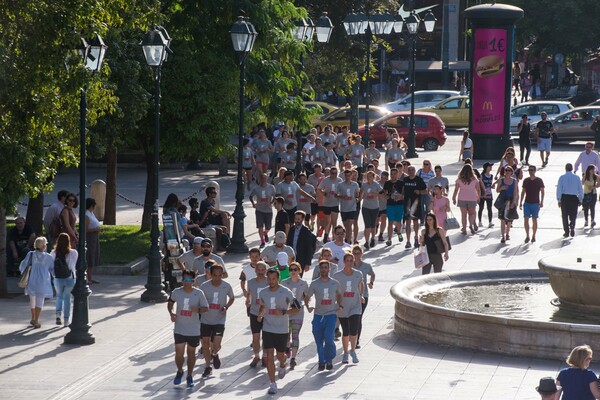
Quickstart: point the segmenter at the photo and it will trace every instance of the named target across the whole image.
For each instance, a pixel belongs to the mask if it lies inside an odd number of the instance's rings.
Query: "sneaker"
[[[193,377],[191,376],[187,376],[186,381],[186,386],[190,388],[194,386],[194,384]]]
[[[324,371],[325,369],[325,364],[323,363],[319,363],[318,366],[318,371]]]
[[[265,242],[269,242],[269,237],[267,232],[264,232],[264,238]]]
[[[326,362],[326,368],[327,370],[331,370],[333,369],[333,365],[332,362],[328,362],[327,364]]]
[[[490,222],[488,226],[488,228],[492,228],[496,225],[494,223]]]
[[[213,365],[215,369],[219,369],[221,365],[221,362],[219,358],[218,354],[216,354],[212,356],[212,359]]]
[[[483,227],[483,225],[482,221],[479,221],[478,224],[479,227]]]
[[[263,249],[265,246],[265,242],[261,242],[260,246],[258,247],[261,249]]]
[[[594,222],[592,219],[591,225],[592,229],[595,225],[596,226],[595,220]]]
[[[399,233],[398,236],[398,241],[401,242],[404,240],[402,233]]]
[[[342,359],[341,363],[344,364],[348,364],[349,362],[349,357],[348,353],[343,353]]]
[[[183,371],[177,371],[176,375],[173,381],[174,386],[175,385],[177,385],[181,384],[182,381]]]
[[[280,380],[284,378],[286,374],[286,368],[284,367],[280,367],[278,371],[278,377]]]
[[[378,240],[380,242],[384,242],[385,240],[383,236],[384,235],[379,235]]]
[[[255,356],[251,362],[250,364],[250,368],[256,368],[260,359],[259,357]]]
[[[359,360],[357,356],[355,351],[351,351],[350,353],[351,359],[352,357],[352,362],[356,364],[357,363],[359,363]]]
[[[277,394],[278,389],[276,383],[274,382],[272,382],[269,387],[268,392],[268,394]]]
[[[389,239],[385,242],[386,246],[390,246],[392,245],[392,241]]]
[[[367,242],[365,242],[363,246],[364,246],[365,250],[369,250],[369,243]]]
[[[371,248],[375,247],[376,243],[374,238],[371,238],[369,246]]]
[[[207,377],[211,375],[212,373],[212,367],[208,366],[206,366],[204,371],[202,375],[202,377]]]
[[[290,370],[293,370],[297,364],[295,358],[291,358],[290,363]]]
[[[570,230],[570,236],[573,237],[575,236],[575,232],[573,226]]]
[[[61,325],[62,323],[61,319],[60,317],[56,317],[56,325]]]
[[[411,248],[411,244],[408,240],[405,246],[406,249]]]
[[[70,326],[69,325],[69,320],[67,319],[66,318],[63,322],[63,326],[66,327]]]

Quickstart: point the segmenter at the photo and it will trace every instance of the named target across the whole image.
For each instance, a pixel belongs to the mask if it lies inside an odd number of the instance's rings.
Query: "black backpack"
[[[70,278],[72,274],[70,269],[68,265],[67,266],[66,258],[62,258],[58,256],[56,256],[54,262],[54,273],[55,277],[61,279]]]

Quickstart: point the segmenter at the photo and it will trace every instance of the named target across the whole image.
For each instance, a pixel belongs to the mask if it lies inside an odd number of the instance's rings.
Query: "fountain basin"
[[[432,274],[408,279],[392,287],[391,294],[395,300],[394,330],[398,334],[413,340],[500,354],[564,360],[574,346],[586,343],[595,348],[600,348],[600,326],[595,325],[559,322],[547,322],[483,314],[452,309],[423,302],[419,298],[425,294],[456,287],[479,285],[493,285],[499,283],[548,282],[548,277],[545,272],[537,269],[520,269],[518,270],[493,270]]]

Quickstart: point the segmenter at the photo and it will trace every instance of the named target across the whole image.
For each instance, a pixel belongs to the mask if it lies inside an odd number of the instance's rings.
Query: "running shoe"
[[[272,382],[269,387],[268,392],[268,394],[277,394],[278,389],[276,383],[274,382]]]
[[[207,377],[211,375],[212,373],[212,367],[208,366],[206,366],[204,371],[202,375],[202,377]]]
[[[388,239],[385,244],[387,245],[385,246],[390,246],[392,245],[392,241],[389,239]]]
[[[410,241],[407,241],[406,245],[405,246],[406,250],[407,249],[411,248],[411,244]]]
[[[269,237],[267,232],[264,232],[264,238],[265,242],[269,242]]]
[[[173,381],[174,386],[175,385],[177,385],[181,384],[182,381],[183,371],[177,371],[176,375]]]
[[[348,364],[349,362],[349,357],[348,353],[343,353],[342,360],[341,364]]]
[[[352,357],[352,362],[356,364],[357,362],[358,364],[359,360],[357,356],[355,351],[351,351],[350,353],[351,359]]]
[[[279,379],[283,379],[285,377],[286,373],[286,368],[284,367],[280,367],[278,371],[278,377]]]
[[[265,246],[265,242],[261,242],[260,247],[259,245],[260,249],[263,249]]]
[[[318,366],[318,371],[324,371],[325,369],[325,364],[323,363],[319,363]]]
[[[364,246],[365,250],[369,250],[369,242],[365,242],[363,246]]]
[[[221,362],[219,358],[218,354],[216,354],[212,356],[212,359],[213,365],[215,369],[219,369],[221,365]]]
[[[371,248],[375,247],[376,243],[374,238],[371,238],[369,246]]]
[[[333,365],[332,362],[328,362],[327,364],[326,362],[326,368],[327,370],[331,370],[333,369]]]
[[[401,242],[404,240],[402,233],[399,233],[398,236],[398,241]]]
[[[187,387],[191,388],[192,386],[193,388],[194,384],[193,377],[191,376],[187,376],[186,381]]]
[[[290,363],[290,370],[293,370],[297,364],[295,358],[291,358]]]
[[[60,317],[56,317],[56,325],[61,325],[62,323],[61,319]]]
[[[255,356],[251,362],[250,364],[250,368],[256,368],[260,359],[259,357]]]

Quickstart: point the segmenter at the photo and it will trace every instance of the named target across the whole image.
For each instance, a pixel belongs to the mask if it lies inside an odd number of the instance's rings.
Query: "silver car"
[[[594,140],[594,131],[591,130],[592,121],[600,114],[600,106],[584,106],[574,108],[550,119],[554,126],[555,130],[555,135],[554,140]]]
[[[461,93],[457,91],[445,90],[425,90],[423,91],[415,91],[415,109],[419,108],[435,106],[440,102],[452,96],[456,96]],[[411,94],[408,95],[388,103],[382,104],[381,106],[393,112],[400,111],[410,110],[411,106]]]
[[[510,119],[510,133],[518,133],[517,127],[522,118],[522,115],[526,114],[529,118],[530,124],[534,125],[541,120],[540,112],[546,112],[548,117],[551,118],[569,110],[573,108],[572,103],[565,101],[531,101],[514,106],[511,110]]]

